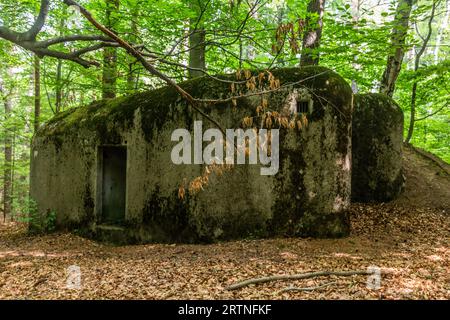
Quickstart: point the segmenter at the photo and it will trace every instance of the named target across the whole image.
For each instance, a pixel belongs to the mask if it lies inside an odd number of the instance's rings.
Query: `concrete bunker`
[[[352,129],[352,200],[359,202],[386,202],[394,199],[402,192],[405,180],[402,170],[403,119],[403,112],[394,100],[385,95],[376,93],[356,94],[354,98],[354,105]]]
[[[325,67],[307,67],[273,70],[273,75],[280,83],[281,89],[265,94],[267,109],[261,112],[261,96],[255,95],[238,99],[236,107],[232,100],[213,104],[203,104],[202,110],[226,128],[244,128],[243,119],[250,118],[279,129],[279,169],[276,175],[260,175],[261,164],[236,165],[220,174],[215,172],[210,175],[206,187],[195,193],[189,193],[189,183],[205,173],[205,164],[175,165],[170,157],[174,143],[170,138],[174,129],[183,128],[193,132],[195,121],[203,121],[204,130],[215,127],[193,110],[172,88],[168,87],[120,98],[95,102],[90,105],[69,110],[53,118],[38,131],[32,143],[31,186],[31,197],[36,201],[39,214],[44,217],[48,211],[56,212],[57,228],[76,230],[86,235],[116,242],[204,242],[249,237],[292,236],[337,237],[347,235],[349,231],[347,211],[350,200],[351,132],[352,90],[342,77]],[[206,99],[222,99],[231,97],[230,83],[203,77],[181,83],[182,87],[195,97]],[[186,184],[186,194],[180,198],[180,185]],[[234,75],[220,76],[226,80],[236,80]],[[289,123],[284,123],[282,116],[289,117]],[[235,91],[246,90],[244,84]]]

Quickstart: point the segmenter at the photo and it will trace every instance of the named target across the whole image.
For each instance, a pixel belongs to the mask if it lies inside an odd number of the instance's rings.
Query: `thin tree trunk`
[[[360,14],[361,0],[351,0],[352,18],[352,19],[354,22],[358,22],[360,17]]]
[[[239,68],[241,71],[243,64],[243,45],[242,40],[243,39],[239,38]]]
[[[361,0],[352,0],[351,2],[352,20],[355,24],[354,28],[355,28],[356,31],[358,28],[358,24],[360,17],[360,12]],[[354,53],[352,67],[353,65],[354,70],[359,70],[360,68],[358,63],[357,60],[358,59],[356,45],[351,43],[350,47],[352,52]],[[351,86],[354,94],[358,93],[358,85],[356,80],[354,79],[357,77],[353,77]]]
[[[59,58],[57,64],[56,76],[55,97],[56,95],[55,111],[57,115],[62,109],[62,67],[63,61]],[[63,36],[64,32],[65,20],[61,18],[59,28],[59,36]],[[66,9],[64,6],[63,11],[64,15],[66,13]]]
[[[420,64],[420,60],[427,47],[427,46],[432,34],[432,24],[434,19],[436,6],[436,0],[433,3],[431,14],[428,23],[428,31],[426,36],[423,40],[423,42],[421,47],[415,58],[415,62],[414,69],[415,73],[419,68]],[[415,122],[416,108],[416,101],[417,85],[418,85],[417,81],[414,81],[412,89],[411,100],[410,121],[407,136],[405,140],[406,143],[409,143],[412,137],[414,129]]]
[[[394,51],[388,55],[387,64],[380,83],[380,92],[392,97],[395,89],[395,84],[400,72],[405,52],[405,44],[409,23],[409,19],[413,3],[414,0],[399,0],[394,21],[394,26],[391,35],[391,44]]]
[[[11,178],[12,148],[12,143],[10,127],[9,129],[6,125],[4,135],[4,169],[3,174],[4,178],[3,183],[3,221],[6,222],[6,217],[11,215],[11,186],[12,182]],[[10,117],[12,112],[12,105],[11,100],[9,95],[5,93],[0,83],[0,91],[2,91],[3,97],[5,116],[5,124]]]
[[[116,94],[117,65],[117,49],[109,47],[103,49],[103,67],[102,90],[102,98],[115,98]],[[117,13],[119,6],[118,0],[106,0],[106,27],[114,32],[117,22]]]
[[[16,132],[15,128],[14,127],[11,149],[11,159],[12,157],[11,166],[11,188],[10,195],[11,193],[10,217],[11,221],[13,221],[14,203],[14,186],[15,166],[15,156]]]
[[[41,95],[40,90],[41,92],[40,83],[40,59],[39,57],[35,55],[34,60],[34,132],[36,132],[39,128],[40,124],[41,102]]]
[[[320,42],[322,33],[323,23],[323,19],[325,7],[325,0],[309,0],[307,11],[308,15],[306,19],[306,25],[305,30],[303,36],[302,47],[302,51],[300,61],[300,66],[315,65],[319,65],[319,54],[318,50],[320,46]],[[311,15],[317,15],[317,19],[311,19]]]
[[[205,43],[206,35],[205,31],[203,27],[202,17],[204,8],[201,8],[200,1],[198,6],[192,4],[193,11],[194,9],[197,14],[195,17],[190,19],[189,34],[189,68],[200,69],[198,70],[189,69],[189,77],[194,78],[203,75],[203,72],[200,70],[205,70],[206,66],[205,54],[206,48]]]
[[[279,26],[283,24],[283,20],[285,12],[285,9],[284,4],[280,4],[282,5],[277,6],[277,14],[276,12],[277,18],[277,25]],[[281,55],[278,55],[277,62],[278,65],[284,67],[285,63],[284,57],[283,59]]]
[[[450,13],[450,0],[446,0],[446,13],[441,23],[440,30],[437,35],[436,44],[434,52],[434,62],[436,65],[439,61],[439,54],[442,38],[444,33],[448,28],[449,19]]]
[[[137,80],[136,74],[133,68],[134,68],[135,64],[135,60],[134,58],[130,56],[128,65],[129,67],[129,72],[127,78],[127,89],[130,94],[134,91],[135,91],[136,85],[136,78]],[[132,12],[131,26],[130,24],[131,31],[130,42],[132,43],[136,43],[137,38],[138,34],[138,27],[136,21],[139,11],[137,4],[133,9]]]
[[[408,131],[407,136],[405,140],[406,143],[409,143],[412,137],[415,123],[416,105],[417,81],[413,83],[413,84],[411,96],[411,102],[410,119]]]
[[[57,114],[60,112],[61,112],[62,96],[62,88],[61,84],[62,76],[62,60],[60,59],[59,58],[57,63],[56,78],[56,103],[55,110]]]

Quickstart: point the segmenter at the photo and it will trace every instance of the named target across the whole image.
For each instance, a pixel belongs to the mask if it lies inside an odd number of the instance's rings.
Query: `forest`
[[[449,299],[450,151],[450,0],[13,0],[0,0],[0,214],[0,299],[140,299]],[[400,195],[380,201],[348,201],[349,233],[343,238],[323,239],[309,234],[266,237],[253,232],[242,237],[220,238],[223,231],[211,231],[220,241],[165,241],[145,245],[115,246],[91,240],[83,235],[60,228],[59,211],[47,207],[44,232],[35,233],[28,231],[40,204],[30,196],[30,166],[38,153],[47,154],[46,144],[54,143],[60,156],[46,158],[44,179],[61,183],[62,189],[44,197],[56,198],[76,189],[74,178],[56,178],[63,162],[64,168],[81,166],[54,139],[57,130],[78,130],[67,139],[89,139],[84,126],[105,127],[111,136],[112,121],[131,112],[121,106],[138,104],[142,99],[167,99],[167,104],[186,104],[191,117],[201,117],[224,133],[223,123],[216,113],[209,113],[210,105],[228,105],[239,110],[242,99],[261,98],[261,111],[274,100],[263,98],[285,87],[281,70],[306,69],[314,66],[323,67],[340,76],[353,95],[379,93],[393,100],[403,113],[401,141],[404,184]],[[226,175],[229,168],[217,169],[214,165],[189,184],[176,189],[179,202],[190,201],[192,189],[202,192],[212,175]],[[369,266],[382,272],[381,289],[373,290],[366,280]],[[83,290],[66,289],[67,274],[80,272],[81,267]],[[261,123],[268,129],[275,121],[285,128],[283,117],[272,111]],[[313,131],[315,119],[302,116],[293,126]],[[171,115],[169,110],[141,116],[153,124]],[[147,207],[175,211],[180,206],[149,201]],[[199,94],[196,86],[212,91],[224,87],[218,97]],[[108,112],[101,124],[90,124],[99,112]],[[154,196],[160,202],[165,191],[157,186]],[[252,117],[241,117],[248,128],[253,125]],[[39,131],[50,138],[42,141],[35,137]],[[127,198],[135,190],[127,184]],[[296,197],[287,195],[282,205]],[[248,283],[238,284],[249,277],[255,280]],[[318,281],[323,277],[331,278],[331,282]],[[145,143],[149,143],[148,133],[144,131]],[[154,104],[164,108],[164,100]],[[76,143],[66,150],[80,148]],[[385,111],[374,111],[374,118]],[[353,138],[360,133],[353,127]],[[224,207],[234,206],[231,199]],[[67,201],[63,206],[76,207]],[[285,280],[294,284],[286,288]],[[313,107],[306,105],[305,114]],[[366,130],[379,130],[368,125]],[[139,139],[130,134],[128,140]]]

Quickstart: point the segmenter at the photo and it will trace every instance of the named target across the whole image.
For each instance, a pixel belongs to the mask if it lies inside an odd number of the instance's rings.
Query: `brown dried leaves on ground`
[[[363,205],[355,204],[352,208],[352,236],[342,239],[279,239],[239,241],[207,245],[146,245],[115,247],[104,245],[69,234],[56,234],[37,237],[27,237],[23,227],[16,225],[2,225],[0,229],[0,298],[91,299],[226,299],[234,298],[269,299],[450,299],[450,217],[438,210],[405,208],[392,205]],[[364,270],[370,266],[380,267],[383,273],[379,290],[368,289],[366,285],[367,277],[358,275],[344,278],[327,277],[296,281],[283,281],[254,285],[234,291],[225,291],[224,287],[243,279],[278,274],[290,274],[323,270]],[[67,268],[72,265],[79,265],[81,272],[81,290],[66,288]],[[310,292],[278,292],[288,286],[303,287],[313,287],[330,282],[336,283]]]
[[[450,180],[436,166],[406,149],[407,189],[400,199],[390,204],[369,205],[353,204],[351,208],[352,235],[342,239],[277,239],[238,241],[208,245],[166,245],[160,244],[117,247],[107,246],[69,234],[56,234],[34,237],[27,236],[24,226],[13,224],[0,225],[0,299],[191,299],[439,299],[450,299],[450,219],[448,203],[450,196]],[[359,275],[348,277],[325,277],[293,281],[273,282],[255,285],[232,291],[225,291],[225,287],[244,279],[280,274],[291,274],[324,270],[334,271],[365,270],[372,265],[382,269],[380,288],[376,290],[367,288],[367,276]],[[80,266],[81,273],[81,289],[67,289],[67,268],[72,265]],[[279,293],[283,288],[290,287],[320,287],[310,292],[294,291]]]

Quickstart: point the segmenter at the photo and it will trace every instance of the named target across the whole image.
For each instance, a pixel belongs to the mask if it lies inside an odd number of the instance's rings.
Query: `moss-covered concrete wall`
[[[403,112],[394,100],[385,95],[374,93],[368,94],[358,94],[354,96],[354,106],[352,132],[352,155],[353,159],[352,172],[352,200],[360,202],[387,202],[397,197],[403,189],[404,181],[402,170],[403,116]]]
[[[37,202],[40,215],[53,211],[57,213],[57,227],[78,230],[95,235],[99,233],[101,221],[98,191],[98,148],[103,145],[127,145],[127,185],[125,226],[127,241],[150,242],[193,242],[274,235],[331,237],[347,235],[349,228],[346,212],[350,199],[351,124],[352,96],[350,87],[339,75],[323,67],[308,67],[276,70],[272,74],[281,81],[282,89],[267,95],[270,111],[286,112],[306,91],[313,99],[313,112],[307,116],[309,124],[302,129],[280,129],[280,171],[275,176],[261,176],[259,165],[237,165],[220,175],[212,174],[207,186],[199,192],[179,199],[178,190],[183,180],[189,181],[202,174],[205,165],[174,165],[169,157],[175,144],[170,138],[174,129],[183,128],[193,130],[194,120],[203,120],[203,130],[213,126],[190,108],[172,89],[167,87],[126,97],[97,102],[62,113],[47,123],[35,136],[32,147],[31,195]],[[255,96],[238,100],[237,107],[233,109],[232,102],[206,106],[202,109],[226,128],[239,128],[245,116],[254,116],[261,97]],[[230,96],[230,84],[202,77],[183,83],[182,87],[195,97],[216,99]]]

